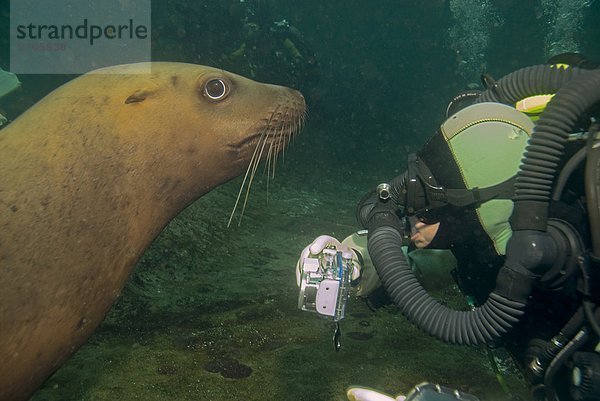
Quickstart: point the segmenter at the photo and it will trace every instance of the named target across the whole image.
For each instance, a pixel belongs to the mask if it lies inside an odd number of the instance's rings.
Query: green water
[[[482,70],[498,78],[521,67],[543,63],[552,52],[579,50],[594,60],[600,60],[600,1],[567,17],[552,19],[558,3],[547,1],[390,1],[236,0],[154,1],[152,12],[152,59],[213,65],[263,81],[296,87],[304,92],[309,108],[307,126],[288,151],[266,197],[266,177],[255,183],[241,226],[225,227],[241,181],[230,182],[202,198],[173,221],[147,251],[110,314],[86,345],[39,389],[33,400],[283,400],[345,400],[345,389],[354,383],[397,394],[426,379],[474,393],[484,400],[498,399],[503,394],[483,349],[445,345],[415,328],[392,305],[373,312],[357,298],[350,299],[349,316],[342,323],[342,351],[333,352],[333,324],[298,310],[294,268],[301,249],[321,233],[343,238],[357,228],[353,212],[359,198],[375,184],[403,172],[407,154],[419,148],[442,122],[449,97],[477,82]],[[11,119],[72,76],[24,76],[21,89],[0,101],[0,112]],[[295,30],[290,35],[303,59],[290,64],[276,54],[286,50],[266,39],[256,42],[247,35],[249,22],[263,28],[285,19]],[[0,0],[0,67],[8,70],[8,0]],[[526,387],[506,356],[500,354],[504,375],[511,390],[528,400]],[[245,43],[258,48],[239,58],[234,53]],[[443,299],[456,300],[451,288],[438,295]]]

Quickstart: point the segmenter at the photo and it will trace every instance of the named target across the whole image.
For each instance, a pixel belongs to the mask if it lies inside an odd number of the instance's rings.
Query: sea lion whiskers
[[[265,171],[267,178],[267,201],[268,201],[271,173],[274,179],[276,160],[277,162],[277,153],[279,149],[276,144],[280,138],[276,138],[278,139],[271,140],[269,144],[269,148],[266,157],[267,162],[265,166]]]
[[[282,119],[283,121],[279,129],[278,128],[273,136],[277,136],[270,143],[268,152],[266,157],[267,161],[265,168],[267,175],[267,202],[268,200],[270,184],[270,179],[275,177],[278,154],[281,152],[283,162],[285,159],[285,146],[287,145],[285,142],[285,132],[294,132],[293,118],[288,118],[289,107],[286,109]]]
[[[272,112],[259,136],[258,141],[241,184],[236,200],[227,225],[230,226],[245,188],[245,193],[244,200],[238,223],[240,225],[247,203],[250,191],[256,171],[262,159],[266,145],[270,144],[266,154],[267,164],[265,167],[267,171],[267,190],[268,192],[270,169],[274,178],[277,155],[291,142],[291,138],[298,132],[304,121],[306,114],[304,107],[300,107],[301,113],[297,107],[286,105],[283,111],[280,111],[281,107],[279,104]]]
[[[251,185],[253,183],[255,175],[263,155],[266,144],[269,143],[269,149],[266,156],[267,162],[265,168],[271,165],[271,158],[273,145],[275,141],[273,138],[277,129],[272,126],[270,126],[263,138],[263,142],[258,156],[254,163],[250,179],[247,186],[242,209],[240,215],[240,220],[238,224],[241,224],[241,219],[243,216],[247,203],[249,196]],[[269,179],[269,173],[267,168],[267,195],[268,197]]]
[[[243,210],[245,210],[245,206],[248,195],[253,179],[256,168],[259,163],[262,152],[258,149],[264,148],[264,144],[266,144],[266,137],[268,136],[268,132],[271,128],[271,122],[275,113],[279,110],[279,104],[271,114],[263,129],[260,133],[258,141],[250,160],[249,164],[243,179],[232,211],[227,226],[229,227],[232,221],[243,191],[247,181],[249,178],[244,205],[238,224],[241,224],[241,218],[243,215]]]
[[[285,142],[285,133],[286,129],[289,132],[293,131],[292,119],[288,118],[288,114],[289,108],[286,108],[285,112],[282,118],[283,122],[280,127],[278,131],[276,140],[271,141],[269,152],[267,156],[268,163],[268,167],[272,167],[272,176],[274,179],[276,168],[277,156],[281,151],[282,157],[282,161],[286,160],[285,159],[285,146],[288,146]],[[268,168],[267,170],[267,179],[270,176]],[[273,146],[275,148],[273,154],[272,152]],[[271,156],[273,162],[271,166]],[[268,185],[269,181],[267,181],[267,189]]]
[[[287,108],[283,118],[285,119],[280,128],[274,158],[273,156],[274,162],[272,173],[274,178],[277,156],[281,151],[282,157],[282,161],[285,161],[285,149],[288,147],[295,136],[294,134],[302,130],[303,125],[306,117],[306,108],[303,109],[302,113],[299,113],[297,109],[293,109],[294,113],[293,115],[288,115],[289,108]]]
[[[248,177],[248,181],[246,188],[243,205],[238,223],[238,226],[241,225],[241,220],[245,211],[250,191],[256,171],[261,160],[262,156],[267,140],[272,129],[269,126],[269,129],[264,131],[259,140],[252,158],[250,162],[240,189],[227,226],[229,227],[238,204],[246,182],[246,178]]]

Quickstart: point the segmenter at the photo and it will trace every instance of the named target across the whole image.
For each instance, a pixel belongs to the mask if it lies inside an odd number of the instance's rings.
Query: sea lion
[[[81,76],[57,89],[31,108],[0,132],[0,366],[0,400],[25,400],[86,341],[108,312],[141,255],[170,220],[192,202],[215,187],[241,174],[247,166],[251,171],[263,154],[273,156],[298,132],[305,113],[305,103],[301,93],[288,88],[260,83],[217,69],[188,63],[150,63],[150,73],[145,73],[148,63],[112,67]]]

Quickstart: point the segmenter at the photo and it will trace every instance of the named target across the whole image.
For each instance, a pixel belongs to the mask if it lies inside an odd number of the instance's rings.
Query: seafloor
[[[353,383],[395,393],[407,391],[412,385],[428,380],[475,393],[483,400],[495,400],[504,395],[483,349],[445,345],[415,328],[392,305],[373,312],[362,300],[351,298],[348,315],[342,323],[342,350],[336,354],[332,345],[333,323],[298,310],[294,267],[301,249],[318,235],[327,233],[341,238],[356,229],[354,210],[356,201],[378,178],[365,173],[328,167],[325,174],[314,162],[305,162],[311,151],[294,145],[286,154],[285,163],[269,186],[268,200],[265,178],[255,184],[241,226],[225,227],[241,181],[236,180],[215,190],[195,203],[170,224],[146,253],[108,317],[86,345],[54,375],[34,397],[32,401],[103,400],[233,400],[345,401],[345,389]],[[513,393],[526,394],[524,386],[505,357],[501,359],[504,375]],[[310,124],[302,135],[320,135]]]

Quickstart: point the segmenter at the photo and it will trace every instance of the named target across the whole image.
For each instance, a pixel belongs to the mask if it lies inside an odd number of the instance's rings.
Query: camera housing
[[[353,268],[352,253],[339,251],[334,248],[326,248],[316,257],[305,258],[303,262],[298,303],[298,308],[304,311],[314,312],[326,318],[331,318],[335,323],[344,318],[346,305],[350,287],[351,272]]]

